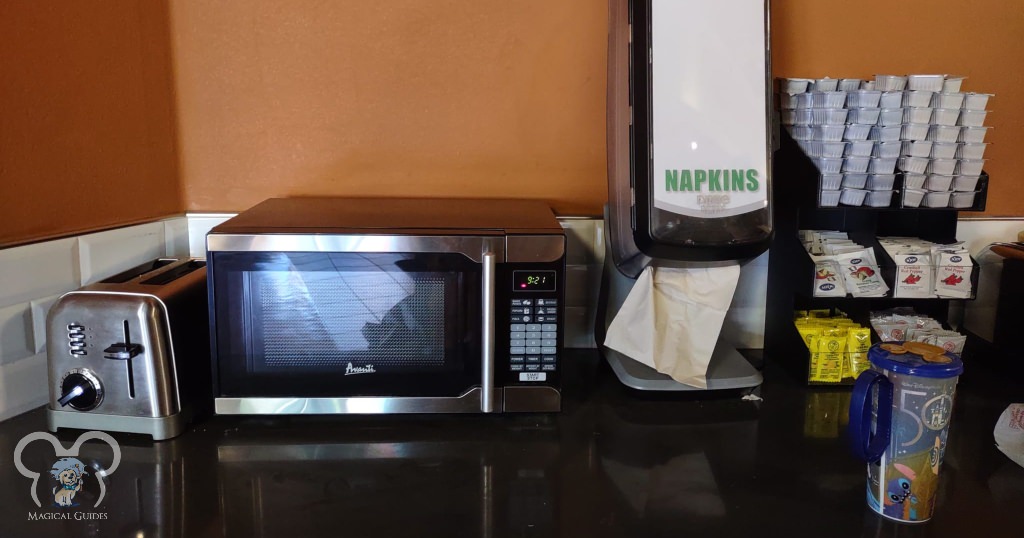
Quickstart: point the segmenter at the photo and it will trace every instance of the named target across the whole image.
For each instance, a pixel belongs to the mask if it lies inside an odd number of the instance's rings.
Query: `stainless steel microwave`
[[[207,266],[216,413],[225,414],[319,414],[547,412],[560,410],[560,382],[564,320],[565,234],[548,206],[538,201],[452,199],[283,198],[267,200],[212,229],[207,236]]]

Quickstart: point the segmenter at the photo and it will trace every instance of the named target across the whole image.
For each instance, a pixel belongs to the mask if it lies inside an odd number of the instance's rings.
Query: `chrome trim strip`
[[[215,398],[215,413],[220,414],[253,415],[347,414],[443,413],[480,413],[481,391],[480,387],[474,387],[458,397],[327,397],[318,398],[286,397],[275,398],[262,397]],[[501,399],[501,388],[496,388],[493,393],[495,398]]]
[[[491,252],[487,252],[482,255],[483,260],[482,267],[482,326],[481,331],[482,357],[482,386],[480,408],[481,412],[490,413],[494,411],[493,406],[494,401],[493,392],[494,386],[495,332],[495,255]]]
[[[505,258],[505,236],[453,236],[375,235],[325,234],[212,234],[207,235],[207,251],[259,252],[402,253],[460,253],[477,263],[482,262],[482,252],[493,252],[500,260]]]

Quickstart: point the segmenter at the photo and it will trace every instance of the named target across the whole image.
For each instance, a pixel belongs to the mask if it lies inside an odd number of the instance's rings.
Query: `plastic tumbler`
[[[868,463],[867,478],[867,503],[873,510],[886,517],[901,522],[923,522],[930,519],[934,511],[940,466],[944,455],[956,384],[964,365],[959,357],[938,347],[915,342],[876,344],[869,350],[870,369],[862,372],[856,381],[851,398],[848,432],[855,454]]]

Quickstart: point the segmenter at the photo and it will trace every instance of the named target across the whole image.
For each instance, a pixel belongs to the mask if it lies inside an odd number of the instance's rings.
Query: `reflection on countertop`
[[[211,417],[176,439],[155,443],[134,435],[114,434],[121,448],[121,463],[105,480],[106,499],[95,509],[97,476],[111,462],[109,446],[87,441],[78,456],[91,472],[71,509],[52,506],[54,481],[45,473],[57,456],[45,441],[24,450],[24,466],[42,473],[36,490],[44,505],[37,509],[30,496],[31,481],[6,462],[24,435],[45,429],[45,417],[39,409],[0,424],[0,536],[260,537],[349,536],[832,536],[1018,536],[1016,509],[1024,505],[1024,471],[993,448],[992,427],[1005,405],[1024,397],[1015,384],[979,364],[961,378],[935,520],[916,527],[880,519],[865,506],[864,469],[846,450],[844,433],[850,389],[806,389],[768,361],[759,401],[741,401],[739,392],[705,397],[641,394],[622,387],[593,351],[576,351],[568,357],[565,410],[558,415],[317,417]],[[49,520],[30,519],[39,513],[102,515]],[[80,432],[61,432],[57,437],[69,447]]]

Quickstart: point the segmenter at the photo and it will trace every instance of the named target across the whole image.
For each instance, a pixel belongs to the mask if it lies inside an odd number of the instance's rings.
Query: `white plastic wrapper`
[[[993,432],[997,448],[1017,464],[1024,467],[1024,404],[1019,403],[1010,405],[1001,415],[997,422]]]

